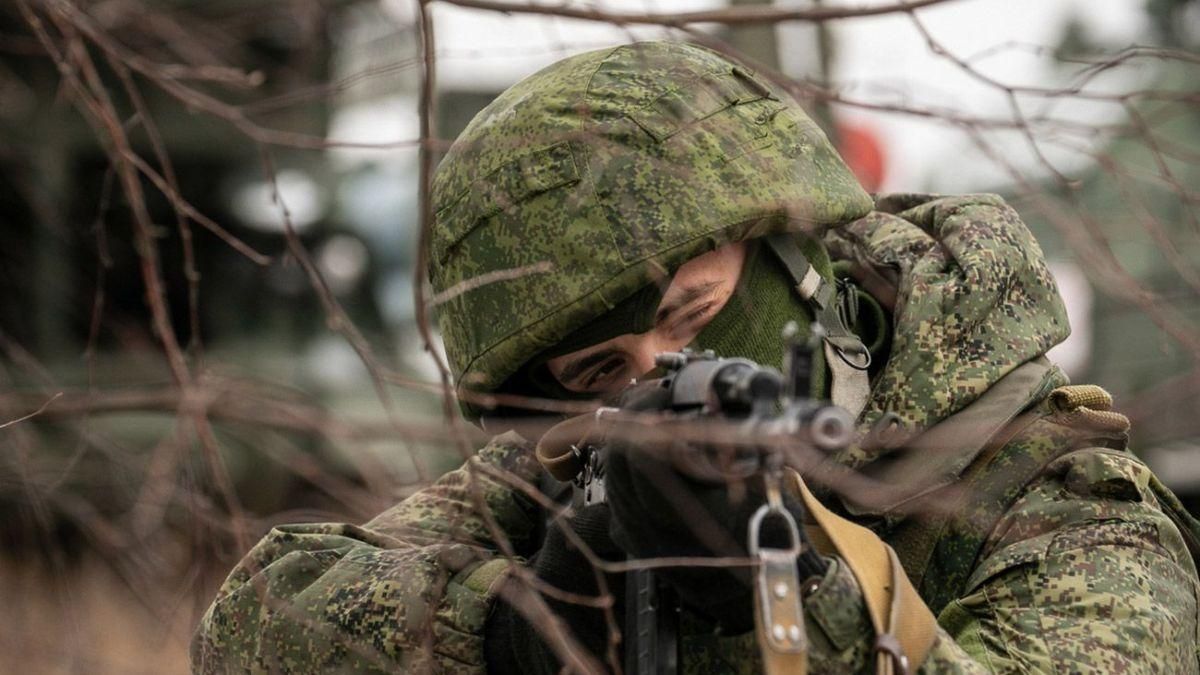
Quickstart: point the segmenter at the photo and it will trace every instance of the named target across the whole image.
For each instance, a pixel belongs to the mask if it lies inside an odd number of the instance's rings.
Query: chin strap
[[[824,355],[832,379],[831,398],[834,403],[844,408],[857,418],[866,406],[870,391],[867,370],[871,362],[870,353],[857,335],[850,331],[847,324],[853,321],[853,289],[846,285],[829,282],[818,273],[805,256],[796,241],[794,234],[781,233],[765,237],[768,247],[788,271],[797,293],[812,308],[815,320],[824,327]]]
[[[857,580],[876,636],[873,646],[875,673],[879,675],[906,675],[920,668],[936,639],[936,620],[909,580],[893,550],[871,531],[831,512],[813,496],[797,472],[787,469],[787,487],[799,495],[813,523],[805,526],[808,539],[824,555],[839,555]],[[779,504],[777,481],[773,490],[768,482],[768,494],[776,494],[751,522],[750,554],[760,559],[754,596],[756,625],[765,674],[770,675],[804,675],[807,671],[807,642],[795,560],[801,540],[787,511],[771,504]],[[787,524],[793,529],[791,549],[759,548],[757,533],[764,513],[785,513]]]

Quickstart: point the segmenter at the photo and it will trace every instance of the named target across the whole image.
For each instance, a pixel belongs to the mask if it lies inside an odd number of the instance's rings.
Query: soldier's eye
[[[689,333],[695,329],[695,324],[707,318],[711,312],[716,303],[714,302],[708,302],[688,312],[671,326],[670,332],[673,337],[682,337],[685,333]]]
[[[712,309],[715,303],[709,302],[689,313],[685,319],[685,323],[690,323],[699,320],[708,314]]]
[[[624,365],[624,360],[615,358],[606,361],[594,370],[584,381],[584,386],[589,388],[603,383],[622,369]]]

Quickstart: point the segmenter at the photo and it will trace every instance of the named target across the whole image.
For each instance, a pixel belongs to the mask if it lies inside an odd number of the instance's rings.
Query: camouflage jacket
[[[891,357],[874,381],[863,427],[905,432],[872,436],[904,440],[863,444],[836,459],[892,487],[880,495],[826,496],[833,506],[869,525],[896,549],[910,577],[939,620],[938,636],[922,672],[1198,672],[1198,580],[1188,544],[1196,541],[1195,525],[1143,464],[1124,448],[1125,427],[1119,415],[1062,403],[1049,393],[1066,379],[1040,356],[1067,333],[1065,314],[1036,244],[1010,208],[991,195],[942,199],[898,195],[881,200],[875,213],[829,235],[833,255],[858,267],[859,280],[895,314]],[[501,532],[515,552],[535,550],[544,513],[534,497],[542,472],[525,440],[511,433],[497,437],[466,464],[361,527],[342,523],[277,526],[235,567],[202,620],[192,647],[196,672],[484,672],[482,633],[500,583],[519,561],[498,552],[494,533]],[[874,640],[854,577],[836,562],[805,604],[813,672],[863,672]],[[759,671],[754,637],[694,633],[681,638],[684,673],[747,673]]]

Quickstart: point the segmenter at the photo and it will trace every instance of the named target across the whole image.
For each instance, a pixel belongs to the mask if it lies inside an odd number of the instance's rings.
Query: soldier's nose
[[[632,360],[631,365],[639,378],[655,368],[655,355],[662,350],[658,347],[657,343],[651,340],[646,340],[639,344],[636,350],[630,355]]]

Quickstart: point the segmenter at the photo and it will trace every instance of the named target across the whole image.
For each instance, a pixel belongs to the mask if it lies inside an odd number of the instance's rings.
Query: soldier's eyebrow
[[[716,280],[685,289],[678,298],[660,306],[655,315],[655,321],[656,325],[663,322],[677,311],[699,299],[709,295],[721,285],[722,281]]]
[[[715,280],[685,288],[679,294],[677,298],[673,298],[670,302],[660,305],[655,314],[655,325],[663,323],[675,313],[698,300],[710,295],[723,284],[720,280]],[[609,347],[571,361],[563,369],[557,377],[560,383],[566,384],[574,381],[589,369],[615,356],[620,356],[620,351],[615,348]]]
[[[559,381],[563,383],[568,383],[573,381],[594,365],[601,363],[614,356],[619,354],[618,350],[610,347],[600,350],[596,352],[572,361],[564,367],[558,377]]]

